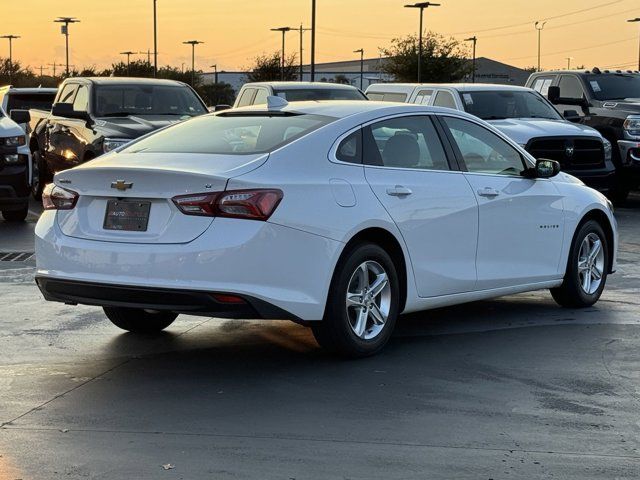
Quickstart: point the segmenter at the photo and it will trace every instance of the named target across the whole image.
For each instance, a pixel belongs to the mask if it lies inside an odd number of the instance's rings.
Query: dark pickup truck
[[[36,199],[40,197],[45,184],[51,181],[53,173],[73,167],[119,147],[141,136],[174,123],[208,112],[206,105],[190,86],[179,81],[154,79],[101,77],[91,78],[76,77],[65,80],[60,86],[51,111],[30,110],[30,149],[32,154],[34,177],[32,192]]]
[[[530,76],[526,85],[546,96],[563,114],[566,119],[595,128],[614,146],[612,159],[616,169],[616,178],[614,187],[609,196],[618,203],[624,202],[630,190],[640,185],[640,73],[636,71],[602,71],[595,68],[587,71],[549,71],[535,73]]]

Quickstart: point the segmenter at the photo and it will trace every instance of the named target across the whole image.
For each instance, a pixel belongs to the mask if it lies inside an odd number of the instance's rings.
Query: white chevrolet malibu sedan
[[[288,319],[310,326],[320,345],[347,356],[364,356],[379,352],[390,338],[399,314],[539,289],[550,289],[554,299],[564,307],[590,307],[600,298],[608,275],[616,269],[617,225],[607,198],[560,171],[556,162],[532,158],[526,151],[487,123],[463,112],[415,105],[368,102],[287,102],[270,96],[268,105],[227,111],[190,120],[152,134],[79,167],[57,174],[44,195],[45,210],[36,228],[37,282],[46,300],[101,306],[112,323],[131,332],[154,332],[169,326],[180,313],[230,318]]]

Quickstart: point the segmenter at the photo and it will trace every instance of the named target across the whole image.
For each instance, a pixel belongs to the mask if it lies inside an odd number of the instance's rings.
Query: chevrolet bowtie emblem
[[[123,180],[117,180],[111,183],[111,188],[114,188],[120,191],[123,191],[132,188],[133,184],[132,182],[126,182]]]

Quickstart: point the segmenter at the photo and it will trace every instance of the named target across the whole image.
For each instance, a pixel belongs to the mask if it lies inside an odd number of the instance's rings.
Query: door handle
[[[489,187],[484,187],[486,188],[481,189],[477,192],[479,196],[492,198],[497,196],[501,194],[500,193],[499,191],[493,188]]]
[[[412,194],[412,191],[408,188],[401,185],[396,185],[395,187],[391,188],[387,188],[386,193],[391,196],[395,196],[400,197],[407,196]]]

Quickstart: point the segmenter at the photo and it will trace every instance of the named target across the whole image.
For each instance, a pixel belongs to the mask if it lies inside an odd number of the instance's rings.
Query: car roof
[[[156,85],[177,86],[187,85],[185,83],[175,80],[150,78],[128,77],[71,77],[67,80],[74,80],[87,81],[99,85],[107,85],[114,84],[112,85],[123,84],[129,85],[136,84],[147,85],[152,84]]]
[[[57,92],[57,88],[45,88],[41,87],[23,88],[14,87],[9,85],[9,86],[0,87],[0,92],[5,90],[7,94],[25,93],[26,94],[54,94]]]
[[[462,92],[483,91],[531,91],[531,89],[526,87],[510,85],[479,83],[419,83],[412,84],[408,83],[400,84],[383,84],[372,84],[367,90],[367,92],[388,92],[392,93],[413,91],[417,88],[447,88]]]
[[[247,83],[242,87],[261,86],[269,86],[276,89],[281,88],[281,89],[298,90],[314,88],[312,89],[331,89],[354,90],[358,90],[354,86],[342,84],[323,82],[298,82],[292,81],[288,82],[284,81],[274,81],[270,82],[253,82]]]
[[[371,101],[365,102],[354,100],[322,100],[320,101],[314,101],[292,102],[282,108],[274,109],[273,111],[287,112],[301,114],[322,115],[337,118],[345,118],[356,115],[361,114],[365,116],[372,113],[387,114],[391,115],[398,113],[444,113],[456,115],[465,115],[478,120],[469,114],[448,108],[436,107],[404,103],[377,101]],[[246,111],[257,112],[265,112],[269,111],[266,104],[238,108],[221,112],[222,115],[234,112]]]

